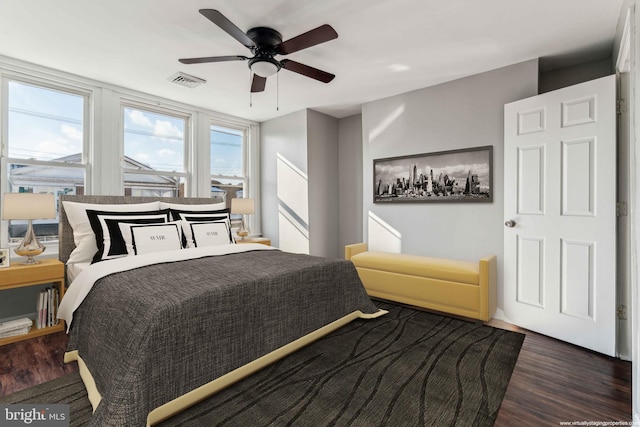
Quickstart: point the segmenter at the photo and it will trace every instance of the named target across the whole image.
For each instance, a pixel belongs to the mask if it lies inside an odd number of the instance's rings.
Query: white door
[[[609,355],[615,356],[616,286],[616,209],[615,76],[609,76],[505,105],[505,135],[504,158],[505,165],[504,292],[505,315],[509,321],[522,327]]]

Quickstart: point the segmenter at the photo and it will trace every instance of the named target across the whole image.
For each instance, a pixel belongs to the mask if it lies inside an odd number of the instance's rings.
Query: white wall
[[[343,253],[345,245],[362,242],[363,238],[362,205],[363,190],[362,175],[363,166],[362,157],[362,114],[357,114],[339,120],[338,127],[339,153],[338,158],[339,200],[338,235],[339,254]]]
[[[616,63],[627,13],[630,10],[631,32],[631,69],[629,73],[629,91],[621,96],[626,97],[631,119],[630,170],[630,190],[629,210],[631,233],[631,258],[630,275],[631,307],[629,307],[631,314],[632,336],[632,408],[634,425],[640,425],[640,329],[639,325],[640,319],[639,310],[640,312],[639,272],[638,243],[640,239],[640,211],[637,206],[640,199],[640,174],[637,169],[640,164],[640,108],[638,102],[638,95],[640,88],[640,32],[637,28],[640,24],[640,2],[636,0],[624,0],[620,13],[613,50],[614,62]]]
[[[368,241],[368,224],[372,215],[376,217],[375,225],[384,224],[389,230],[389,242],[399,241],[400,250],[404,253],[471,260],[476,260],[488,254],[498,254],[498,306],[502,307],[503,282],[502,277],[503,240],[503,106],[507,103],[537,94],[538,60],[532,60],[466,78],[368,103],[363,106],[363,234]],[[374,159],[433,152],[487,145],[493,145],[493,178],[494,196],[493,203],[373,204],[373,174],[372,165]]]

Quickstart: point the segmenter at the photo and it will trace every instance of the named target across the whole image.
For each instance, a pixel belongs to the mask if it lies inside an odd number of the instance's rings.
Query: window
[[[241,130],[223,127],[216,125],[210,125],[210,132],[211,154],[211,197],[219,197],[225,199],[229,208],[231,198],[242,198],[247,188],[246,170],[245,163],[245,131]]]
[[[124,106],[123,111],[124,181],[125,195],[134,196],[181,197],[185,196],[185,187],[188,176],[185,155],[187,146],[185,138],[188,121],[186,116],[181,117],[143,109],[131,106]]]
[[[88,94],[61,87],[39,85],[26,81],[20,81],[7,79],[4,86],[7,93],[3,120],[6,125],[6,141],[3,156],[3,169],[7,175],[7,186],[3,189],[8,192],[51,193],[57,197],[61,194],[84,194],[88,164],[86,158],[87,134],[87,124],[86,115],[89,98]],[[34,230],[42,241],[57,240],[58,220],[34,220]],[[18,243],[24,235],[26,228],[26,221],[13,220],[8,222],[7,232],[9,243]]]

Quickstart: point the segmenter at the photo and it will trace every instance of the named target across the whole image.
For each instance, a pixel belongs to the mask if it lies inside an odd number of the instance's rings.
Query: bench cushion
[[[386,271],[400,274],[404,274],[462,283],[479,285],[479,264],[472,262],[404,254],[376,252],[363,252],[349,258],[357,268],[363,268]]]

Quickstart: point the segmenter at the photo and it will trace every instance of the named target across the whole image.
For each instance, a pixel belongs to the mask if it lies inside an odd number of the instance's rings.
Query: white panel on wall
[[[594,313],[594,246],[593,242],[586,242],[574,241],[562,239],[562,260],[561,289],[561,313],[584,318],[593,319]]]
[[[596,98],[594,96],[568,101],[562,103],[562,127],[566,127],[588,123],[595,122],[596,118],[595,114],[596,108]]]
[[[517,243],[517,281],[516,285],[517,293],[517,301],[523,303],[536,307],[544,308],[544,289],[543,285],[544,263],[544,239],[539,237],[526,237],[518,236]]]
[[[278,214],[279,238],[279,249],[286,252],[309,254],[309,238],[304,232],[286,212],[281,210]]]
[[[518,149],[518,169],[519,173],[517,187],[517,208],[519,214],[528,214],[539,215],[544,214],[545,186],[544,178],[545,156],[544,146],[533,146]]]
[[[594,139],[579,139],[581,140],[563,141],[562,145],[562,215],[569,216],[594,216],[595,190],[595,161],[594,157],[595,143]],[[615,184],[613,181],[611,191],[615,191]]]
[[[278,152],[277,159],[277,195],[279,204],[283,204],[300,219],[304,222],[305,226],[309,224],[308,197],[308,176]]]
[[[379,217],[370,211],[368,212],[368,250],[373,251],[395,253],[401,253],[402,245],[402,237],[401,233]]]
[[[518,113],[518,133],[519,135],[543,131],[546,129],[546,108],[540,108],[529,111]]]

